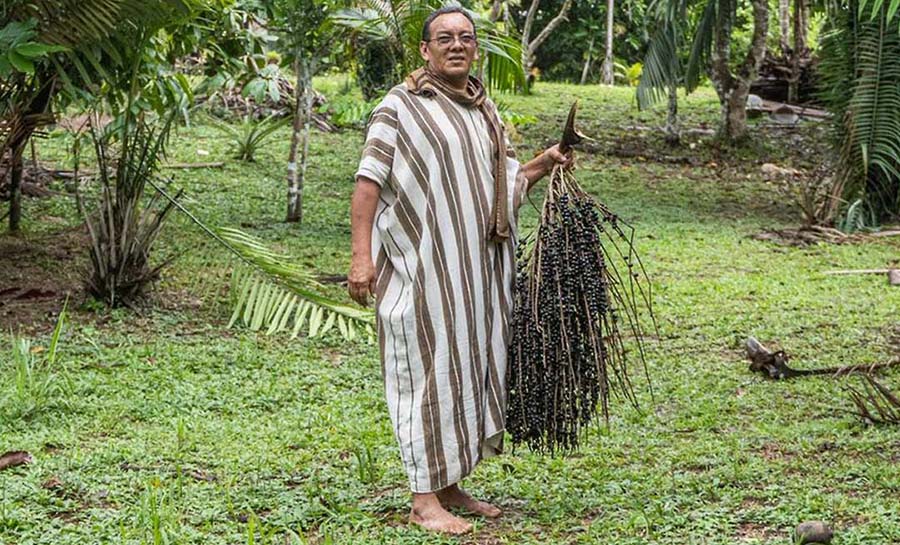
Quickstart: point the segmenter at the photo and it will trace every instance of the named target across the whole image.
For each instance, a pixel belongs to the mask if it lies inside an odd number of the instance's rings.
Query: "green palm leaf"
[[[273,334],[291,328],[295,336],[302,330],[309,313],[308,335],[314,337],[326,333],[337,325],[342,336],[349,340],[358,327],[369,332],[368,339],[372,339],[374,316],[372,312],[347,305],[319,294],[322,288],[308,271],[296,265],[298,260],[271,250],[255,237],[236,229],[223,228],[216,231],[222,240],[241,258],[242,263],[236,267],[232,283],[233,305],[234,309],[230,326],[239,320],[251,330],[258,331],[265,328],[267,334]]]

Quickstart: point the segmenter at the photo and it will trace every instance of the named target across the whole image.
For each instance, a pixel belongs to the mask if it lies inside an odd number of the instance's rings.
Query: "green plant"
[[[353,454],[355,459],[355,465],[358,477],[361,482],[368,484],[372,484],[378,481],[380,477],[380,473],[378,468],[377,459],[371,444],[368,442],[362,442],[361,444],[357,444],[354,448]]]
[[[60,312],[47,348],[36,346],[27,338],[12,337],[12,357],[14,377],[12,384],[14,385],[13,392],[3,405],[12,404],[11,412],[21,418],[25,418],[44,408],[53,398],[65,392],[66,388],[64,377],[62,380],[56,365],[56,360],[60,338],[66,319],[66,304]]]
[[[368,101],[361,101],[349,95],[338,95],[330,100],[319,108],[319,112],[324,113],[329,112],[331,115],[331,122],[340,127],[363,127],[380,99],[376,99]]]
[[[88,211],[81,192],[76,193],[78,208],[85,220],[90,240],[91,269],[86,279],[88,292],[111,307],[122,305],[131,306],[142,296],[150,283],[158,278],[160,272],[170,261],[165,261],[155,266],[150,266],[150,252],[165,220],[172,209],[172,203],[164,202],[156,192],[145,199],[145,188],[149,180],[156,175],[174,117],[174,112],[163,120],[150,119],[151,114],[135,109],[130,102],[120,116],[104,129],[91,128],[97,164],[97,179],[101,186],[99,201],[92,211]]]
[[[178,518],[174,503],[159,478],[154,478],[146,486],[139,500],[139,508],[135,525],[142,531],[141,542],[154,545],[166,545],[178,542]]]
[[[210,116],[209,118],[211,125],[230,139],[231,150],[236,159],[247,162],[254,162],[258,151],[277,130],[290,124],[292,120],[287,117],[279,118],[272,114],[258,121],[250,115],[245,115],[238,124],[229,123]]]
[[[496,101],[495,103],[501,120],[505,123],[515,128],[527,126],[537,122],[537,117],[532,115],[524,114],[513,111],[510,107],[508,103],[501,101]]]
[[[642,63],[636,62],[629,66],[616,62],[614,66],[615,71],[614,75],[616,79],[630,87],[637,87],[641,78],[643,67]]]
[[[235,267],[231,285],[234,310],[228,327],[240,321],[255,332],[265,328],[267,335],[289,330],[294,338],[305,328],[310,337],[324,334],[336,326],[343,337],[349,340],[362,336],[369,339],[374,337],[372,312],[344,305],[321,295],[321,287],[314,279],[310,272],[296,265],[296,260],[272,251],[254,237],[235,229],[222,228],[217,234],[242,258],[242,264]]]
[[[894,23],[900,16],[896,12],[898,5],[896,1],[889,6],[877,0],[870,16],[863,15],[867,2],[845,1],[831,5],[826,32],[822,38],[821,97],[834,116],[833,133],[838,162],[828,210],[829,220],[836,216],[841,203],[862,196],[867,205],[878,217],[900,216],[900,34]]]
[[[7,0],[0,7],[3,25],[0,29],[0,116],[4,121],[0,134],[0,157],[8,157],[11,166],[9,227],[12,232],[18,230],[21,217],[22,154],[33,133],[54,121],[53,106],[58,110],[93,95],[102,94],[112,101],[121,98],[136,77],[132,70],[135,59],[147,57],[145,66],[154,66],[142,74],[147,90],[143,107],[157,107],[166,102],[176,100],[184,107],[190,94],[183,77],[163,68],[163,59],[174,49],[166,46],[166,41],[171,35],[155,31],[191,19],[199,0]]]
[[[874,214],[868,207],[864,199],[857,199],[850,204],[842,218],[837,222],[837,228],[846,233],[852,233],[864,230],[877,225],[877,218]]]

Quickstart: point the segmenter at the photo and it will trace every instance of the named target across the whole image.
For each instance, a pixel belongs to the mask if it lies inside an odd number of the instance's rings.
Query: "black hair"
[[[428,42],[431,38],[430,33],[430,25],[438,16],[454,13],[459,13],[465,16],[469,20],[472,25],[474,33],[475,27],[475,23],[473,18],[470,13],[459,5],[449,5],[436,9],[430,13],[425,20],[422,31],[422,41]]]

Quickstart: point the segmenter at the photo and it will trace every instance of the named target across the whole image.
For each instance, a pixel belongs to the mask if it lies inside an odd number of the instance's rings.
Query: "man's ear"
[[[427,62],[430,60],[430,54],[428,50],[428,45],[426,41],[421,41],[419,45],[419,49],[421,57]]]

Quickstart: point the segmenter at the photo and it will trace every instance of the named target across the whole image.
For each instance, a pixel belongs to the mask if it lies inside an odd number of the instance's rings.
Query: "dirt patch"
[[[80,303],[84,296],[82,272],[87,264],[88,236],[81,227],[38,237],[0,235],[0,330],[22,332],[44,331],[52,328],[67,296],[70,300],[70,305]]]
[[[755,522],[743,522],[738,525],[735,535],[736,539],[743,542],[750,541],[769,541],[781,537],[781,533],[777,530]]]
[[[784,459],[792,459],[795,455],[795,453],[786,449],[774,442],[767,442],[756,452],[768,462]]]

